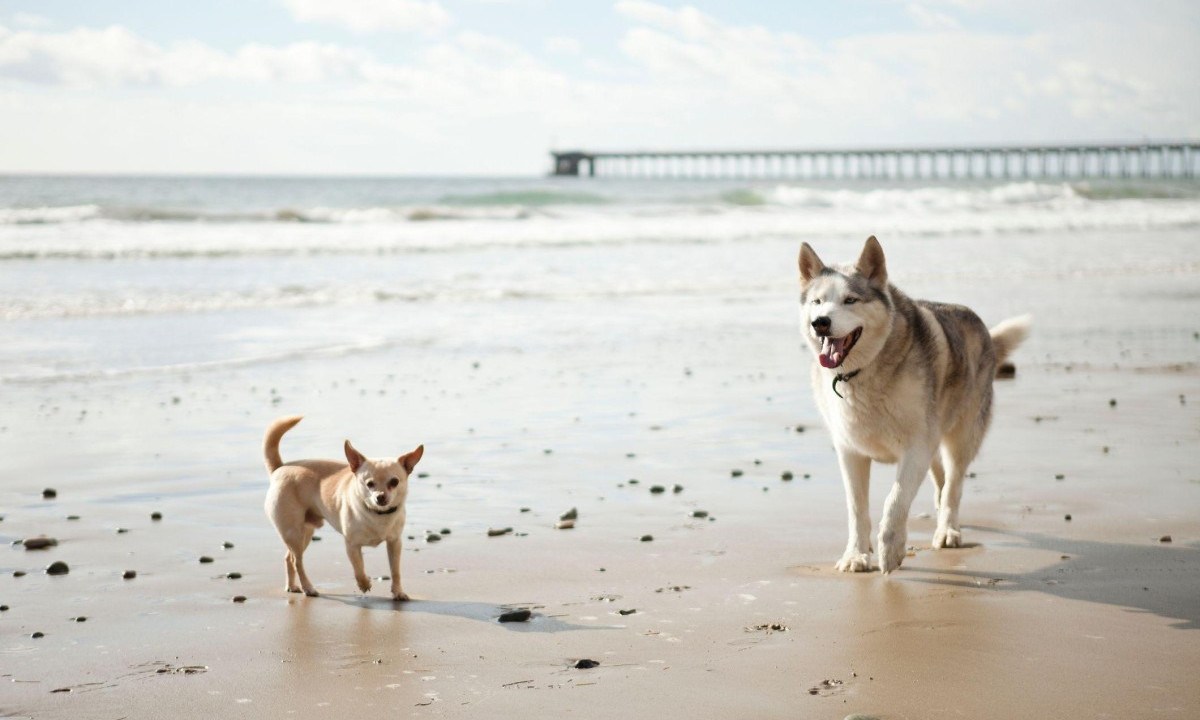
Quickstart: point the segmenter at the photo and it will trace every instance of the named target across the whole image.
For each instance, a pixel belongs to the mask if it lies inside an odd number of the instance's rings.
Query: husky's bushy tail
[[[302,420],[302,416],[297,416],[278,417],[268,428],[263,441],[263,450],[265,462],[268,473],[272,473],[284,464],[279,453],[279,444],[283,435]]]
[[[1026,339],[1031,329],[1032,315],[1022,315],[1004,320],[989,330],[996,356],[997,366],[1005,362],[1016,348]]]

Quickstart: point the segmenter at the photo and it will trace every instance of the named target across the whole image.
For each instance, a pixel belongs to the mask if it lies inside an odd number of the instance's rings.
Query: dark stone
[[[129,580],[137,577],[136,571],[132,570],[127,570],[122,574],[123,579]]]
[[[574,668],[579,669],[589,669],[597,667],[601,664],[597,661],[588,659],[580,659],[574,664]]]
[[[1060,473],[1055,475],[1055,479],[1060,481],[1065,479],[1065,474]]]
[[[639,480],[635,478],[632,478],[628,480],[628,484],[634,485],[639,484]]]
[[[198,561],[202,564],[207,564],[213,562],[213,558],[208,556],[201,556]]]
[[[519,510],[520,513],[527,513],[531,511],[532,510],[528,507],[521,507]]]
[[[451,529],[447,528],[443,528],[442,530],[441,528],[440,534],[444,536],[452,534],[451,533]]]
[[[635,609],[621,609],[623,610],[618,610],[618,614],[624,616],[634,614],[638,611]]]
[[[508,534],[512,532],[513,528],[509,527],[503,528],[489,528],[486,534],[490,537],[500,536]]]
[[[674,484],[672,487],[672,492],[677,494],[683,491],[685,487],[680,484]]]
[[[1109,406],[1112,407],[1116,407],[1117,405],[1117,400],[1114,398],[1109,400]]]
[[[0,612],[5,612],[9,610],[9,606],[7,605],[0,605]]]
[[[432,543],[439,542],[442,538],[440,534],[432,532],[427,534],[425,539],[427,543]]]
[[[126,528],[120,527],[116,529],[116,533],[119,534],[123,534],[128,532],[130,531]]]
[[[531,618],[532,614],[529,609],[520,609],[505,612],[500,615],[498,619],[500,623],[517,622],[526,622]]]
[[[574,507],[560,515],[560,520],[574,520],[578,518],[578,513],[577,508]]]
[[[55,546],[59,543],[55,538],[44,536],[40,536],[32,538],[27,538],[22,542],[26,550],[38,550]]]
[[[789,481],[793,480],[794,474],[790,471],[784,471],[781,475],[781,480],[785,481]]]
[[[54,576],[59,575],[64,575],[69,573],[69,567],[64,561],[55,561],[45,569],[46,574]]]
[[[225,549],[232,549],[235,547],[234,544],[228,541],[224,541],[221,546]]]
[[[708,512],[704,510],[693,510],[690,514],[691,517],[696,518],[704,518],[708,517]]]
[[[44,637],[44,633],[39,631],[37,632],[32,633],[31,638],[34,639],[38,639]]]
[[[1171,535],[1164,535],[1159,538],[1159,543],[1171,543],[1172,539]]]
[[[43,499],[52,499],[56,498],[57,494],[56,490],[52,488],[45,488],[42,493]]]
[[[1071,514],[1067,514],[1064,516],[1064,520],[1066,521],[1070,521],[1072,520],[1072,516]]]
[[[80,519],[80,516],[76,515],[69,515],[65,518],[69,521],[76,521]]]
[[[233,580],[241,579],[243,575],[239,572],[231,572],[226,575],[226,578]]]
[[[73,619],[75,622],[80,623],[88,621],[86,616],[79,616]]]
[[[665,487],[661,485],[652,485],[649,489],[650,493],[655,494],[660,494],[665,492]]]
[[[157,511],[151,513],[151,519],[154,521],[160,521],[162,518],[162,513]]]
[[[243,603],[247,600],[246,596],[241,595],[237,595],[232,598],[232,602],[237,603]]]
[[[743,475],[743,471],[739,469],[734,469],[732,470],[731,471],[731,477],[739,477]]]
[[[1016,375],[1016,365],[1010,362],[1004,362],[999,365],[996,371],[995,378],[998,379],[1013,379]]]
[[[22,577],[26,575],[26,572],[22,570],[17,570],[13,572],[13,577],[16,578]]]
[[[648,542],[653,541],[653,536],[648,534],[647,534],[640,537],[640,541],[643,542]]]

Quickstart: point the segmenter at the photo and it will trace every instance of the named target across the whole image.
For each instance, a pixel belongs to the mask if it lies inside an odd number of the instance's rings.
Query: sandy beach
[[[894,281],[912,295],[970,304],[989,324],[1022,311],[1035,313],[1035,334],[1017,354],[1017,378],[998,382],[995,421],[963,496],[965,549],[932,551],[931,486],[914,503],[909,556],[897,574],[838,574],[832,567],[845,542],[845,507],[836,461],[808,390],[808,356],[796,334],[795,239],[770,236],[750,242],[557,247],[524,254],[514,250],[332,258],[330,272],[412,278],[478,279],[513,292],[434,301],[228,308],[189,316],[140,314],[6,320],[0,464],[0,716],[21,718],[282,717],[402,716],[409,717],[997,718],[1044,717],[1190,718],[1200,715],[1200,486],[1200,317],[1194,228],[1171,231],[977,237],[967,247],[948,237],[884,240]],[[283,546],[261,510],[267,482],[259,446],[267,422],[285,413],[307,416],[282,442],[283,458],[337,457],[345,437],[370,456],[396,455],[424,442],[427,453],[410,485],[403,577],[413,602],[391,603],[381,582],[365,597],[356,590],[340,537],[325,527],[305,558],[320,598],[284,593]],[[71,260],[9,261],[10,280],[71,271]],[[824,256],[850,259],[862,238],[845,236],[817,244]],[[871,502],[875,522],[894,469],[875,465]],[[96,373],[75,367],[105,353],[132,360]],[[365,553],[371,576],[387,572],[383,547]],[[534,611],[528,623],[498,623],[498,615],[516,607]],[[31,551],[16,541],[43,535],[58,545]],[[252,352],[280,337],[295,344],[282,353]],[[561,512],[578,509],[575,529],[554,529]],[[267,257],[244,261],[278,266],[303,261]],[[183,368],[168,356],[174,351],[197,359]],[[70,566],[63,576],[44,573],[57,560]],[[240,352],[257,360],[219,362]]]

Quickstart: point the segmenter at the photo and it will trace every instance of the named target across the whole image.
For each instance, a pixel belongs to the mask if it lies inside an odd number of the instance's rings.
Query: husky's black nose
[[[830,318],[826,316],[822,316],[815,319],[811,324],[818,336],[824,336],[830,334],[831,324],[832,324]]]

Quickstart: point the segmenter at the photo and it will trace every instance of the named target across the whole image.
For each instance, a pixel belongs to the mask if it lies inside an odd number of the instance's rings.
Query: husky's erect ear
[[[856,263],[856,268],[860,274],[872,283],[881,287],[885,286],[887,282],[887,272],[884,252],[878,240],[872,235],[866,241],[862,251]]]
[[[364,456],[355,449],[351,444],[349,440],[346,440],[344,446],[345,454],[352,472],[356,472],[366,460]]]
[[[404,455],[400,456],[399,461],[403,466],[407,472],[411,473],[423,455],[424,449],[423,444],[412,451]]]
[[[804,242],[801,247],[799,257],[799,270],[802,281],[806,283],[809,282],[819,275],[826,267],[825,265],[808,243]]]

